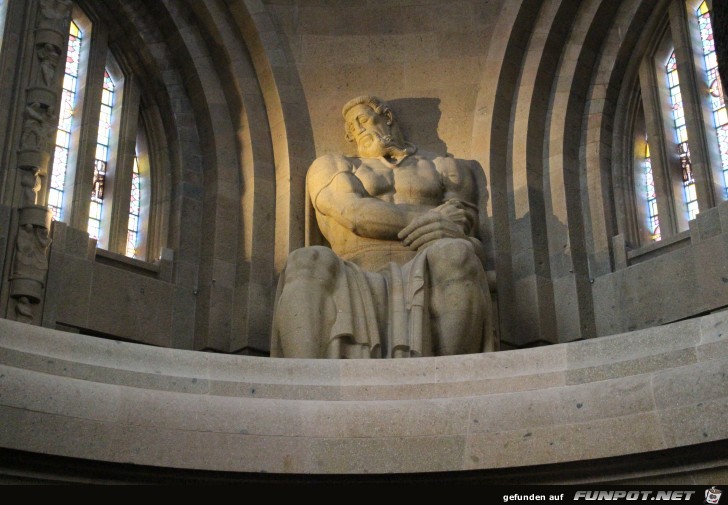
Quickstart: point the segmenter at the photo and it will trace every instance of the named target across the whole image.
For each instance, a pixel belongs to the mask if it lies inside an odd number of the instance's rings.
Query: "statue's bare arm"
[[[442,178],[443,184],[445,188],[445,201],[455,201],[460,203],[466,216],[467,222],[464,232],[470,236],[474,236],[478,226],[477,192],[473,169],[471,160],[465,160],[455,159],[451,157],[444,157],[436,159],[436,167]]]
[[[321,214],[327,218],[332,219],[345,228],[362,237],[386,240],[397,240],[398,233],[417,216],[422,214],[422,210],[415,207],[387,202],[369,195],[359,179],[353,173],[351,163],[344,157],[331,155],[319,158],[312,164],[307,175],[307,183],[313,206]]]
[[[440,174],[444,189],[443,198],[443,203],[439,206],[413,220],[400,232],[399,236],[405,245],[413,249],[421,249],[442,238],[462,238],[470,241],[477,245],[476,249],[481,249],[480,241],[475,237],[478,227],[478,211],[476,203],[476,186],[471,167],[466,160],[457,160],[451,157],[437,157],[435,161],[435,166]]]

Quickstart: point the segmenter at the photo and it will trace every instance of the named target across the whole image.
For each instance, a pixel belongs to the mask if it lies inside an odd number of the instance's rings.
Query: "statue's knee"
[[[323,281],[330,281],[337,275],[339,267],[340,260],[332,250],[326,247],[320,246],[311,246],[295,250],[290,254],[286,264],[286,280],[293,280],[299,278],[304,278],[317,279]]]
[[[290,253],[288,260],[288,264],[296,267],[303,266],[320,265],[326,268],[336,268],[338,264],[338,258],[332,250],[323,246],[310,246],[297,249]]]
[[[458,277],[464,275],[472,275],[479,261],[474,250],[473,244],[463,239],[444,239],[432,246],[428,252],[428,264],[431,270],[439,275],[453,276]]]

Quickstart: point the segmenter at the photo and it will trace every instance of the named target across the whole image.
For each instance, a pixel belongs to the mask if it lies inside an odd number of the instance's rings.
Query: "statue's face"
[[[359,104],[350,109],[347,113],[346,118],[349,135],[357,144],[359,155],[365,158],[373,158],[384,156],[391,141],[391,128],[387,123],[388,117],[377,113],[371,108],[364,104]]]

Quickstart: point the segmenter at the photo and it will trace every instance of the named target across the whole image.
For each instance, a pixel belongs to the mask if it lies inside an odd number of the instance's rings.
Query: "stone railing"
[[[699,318],[625,334],[539,348],[474,355],[390,360],[307,360],[238,356],[165,349],[62,332],[0,319],[0,448],[91,460],[184,469],[289,474],[377,474],[502,469],[641,454],[728,440],[728,310]]]

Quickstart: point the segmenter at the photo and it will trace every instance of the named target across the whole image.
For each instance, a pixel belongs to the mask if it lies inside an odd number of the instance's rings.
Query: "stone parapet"
[[[290,474],[394,474],[516,468],[642,454],[728,440],[728,311],[702,317],[620,335],[530,349],[448,357],[389,360],[316,360],[261,358],[165,349],[67,333],[0,319],[0,448],[90,460],[183,469]]]

